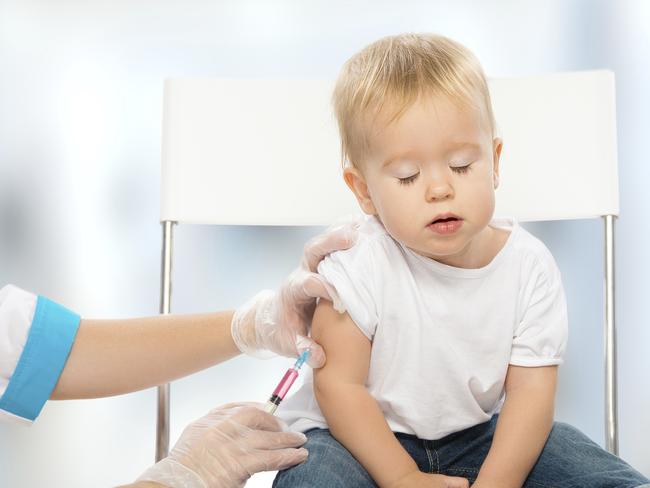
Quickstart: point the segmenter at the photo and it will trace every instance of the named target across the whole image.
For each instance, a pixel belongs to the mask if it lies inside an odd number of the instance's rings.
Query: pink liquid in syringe
[[[274,391],[272,396],[276,396],[283,400],[288,391],[298,376],[299,372],[291,367],[286,373]]]

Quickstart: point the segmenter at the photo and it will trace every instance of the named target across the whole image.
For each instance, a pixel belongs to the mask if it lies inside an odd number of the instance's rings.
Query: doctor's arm
[[[473,488],[517,488],[521,487],[539,456],[553,426],[554,406],[557,378],[557,366],[525,367],[509,365],[505,383],[506,398],[498,419],[492,445],[482,466]]]
[[[122,394],[162,384],[211,366],[240,354],[239,350],[232,339],[230,328],[233,311],[212,314],[174,315],[118,320],[81,320],[77,335],[64,369],[50,399],[94,398]]]
[[[56,399],[91,398],[122,394],[162,384],[225,361],[243,352],[255,355],[258,350],[267,350],[294,358],[307,348],[311,349],[309,365],[318,368],[326,361],[321,347],[307,337],[317,297],[337,299],[335,291],[315,272],[319,262],[330,252],[349,248],[357,238],[355,222],[330,229],[325,233],[312,238],[305,246],[301,264],[285,281],[277,291],[263,291],[235,311],[190,315],[173,315],[114,320],[82,319],[71,351],[51,398]]]

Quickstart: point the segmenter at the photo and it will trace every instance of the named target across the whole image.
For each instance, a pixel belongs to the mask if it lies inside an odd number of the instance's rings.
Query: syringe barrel
[[[273,392],[273,396],[277,396],[281,399],[283,399],[299,374],[297,370],[289,368],[282,379]]]

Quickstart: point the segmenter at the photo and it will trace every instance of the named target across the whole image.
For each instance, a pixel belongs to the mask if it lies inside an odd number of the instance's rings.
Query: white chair
[[[161,278],[161,314],[170,313],[171,291],[172,235],[174,224],[285,225],[328,225],[342,215],[359,211],[356,202],[341,179],[339,138],[330,108],[331,81],[314,80],[214,79],[175,79],[166,81],[164,93],[161,219],[163,226],[163,254]],[[513,216],[522,221],[603,218],[605,229],[605,347],[606,449],[618,454],[614,295],[614,221],[619,212],[615,112],[614,75],[608,71],[593,71],[558,74],[529,78],[491,80],[490,87],[499,131],[507,143],[501,160],[502,176],[497,195],[497,215]],[[169,443],[169,384],[158,390],[156,460],[166,456]]]

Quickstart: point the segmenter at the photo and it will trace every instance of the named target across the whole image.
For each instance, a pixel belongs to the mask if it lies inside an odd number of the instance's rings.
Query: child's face
[[[392,237],[420,254],[453,266],[475,268],[492,249],[493,234],[487,225],[492,218],[495,202],[494,191],[498,183],[498,164],[502,141],[493,138],[486,117],[479,109],[463,109],[442,97],[417,100],[397,121],[387,125],[380,120],[369,141],[369,150],[361,169],[347,168],[344,174],[346,181],[357,197],[365,213],[377,215]],[[435,221],[452,213],[456,219],[445,223]]]

